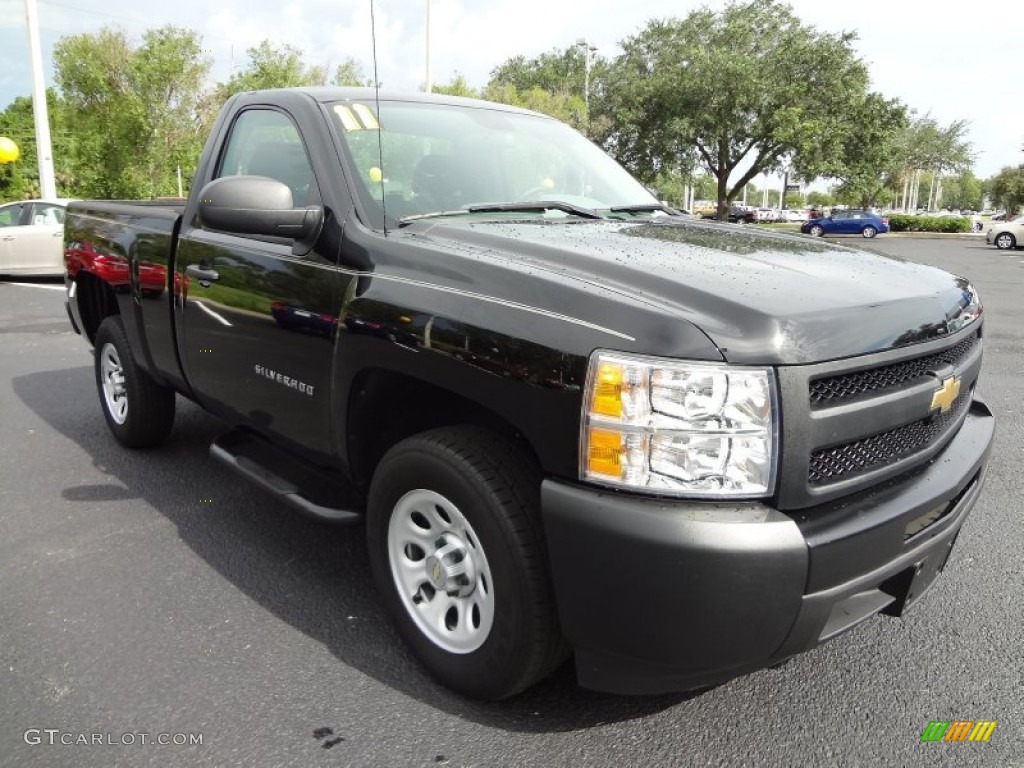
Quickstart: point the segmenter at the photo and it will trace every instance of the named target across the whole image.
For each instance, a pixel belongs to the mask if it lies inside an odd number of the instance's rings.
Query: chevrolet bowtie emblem
[[[939,389],[933,393],[930,409],[933,411],[937,409],[942,413],[948,411],[960,393],[960,379],[955,376],[951,376],[942,380]]]

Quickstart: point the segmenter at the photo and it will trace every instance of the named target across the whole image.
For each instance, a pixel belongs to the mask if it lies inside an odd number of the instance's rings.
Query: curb
[[[923,232],[891,232],[891,231],[879,237],[892,238],[944,239],[980,240],[985,243],[985,233],[945,233]]]

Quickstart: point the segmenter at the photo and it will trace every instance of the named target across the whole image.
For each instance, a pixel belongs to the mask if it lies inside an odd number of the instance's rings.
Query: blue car
[[[801,233],[817,236],[858,234],[866,238],[872,238],[879,234],[889,232],[888,219],[882,218],[870,211],[862,209],[835,210],[830,216],[826,217],[810,219],[801,225]]]

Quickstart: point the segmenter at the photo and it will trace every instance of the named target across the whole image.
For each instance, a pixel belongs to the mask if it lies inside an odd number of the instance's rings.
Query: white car
[[[781,212],[781,220],[786,222],[797,223],[801,223],[808,220],[808,214],[806,210],[783,209]]]
[[[60,276],[64,274],[63,241],[63,223],[67,199],[55,200],[29,200],[10,203],[0,206],[0,275]]]
[[[1011,250],[1024,245],[1024,215],[1011,221],[997,223],[990,227],[986,234],[986,243],[995,245],[1000,250]]]

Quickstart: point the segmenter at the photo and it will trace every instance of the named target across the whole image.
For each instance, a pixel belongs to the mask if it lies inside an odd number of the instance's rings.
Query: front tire
[[[549,674],[566,658],[566,647],[558,626],[539,512],[540,472],[525,452],[496,433],[473,427],[449,427],[418,434],[395,445],[381,460],[371,482],[367,519],[367,537],[374,580],[386,608],[400,635],[423,665],[442,683],[462,694],[495,701],[518,693]]]
[[[812,225],[809,229],[809,233],[813,236],[820,237],[824,235],[824,228],[819,225]]]
[[[1016,241],[1014,236],[1008,232],[1004,232],[997,235],[994,239],[994,243],[999,250],[1013,250],[1016,246]]]
[[[862,229],[862,236],[867,239],[873,239],[877,234],[877,229],[872,226],[867,226]]]
[[[152,447],[164,441],[172,429],[175,412],[175,391],[156,383],[135,361],[119,316],[110,316],[103,321],[96,332],[94,366],[97,388],[106,422],[112,434],[123,445],[130,448]]]

